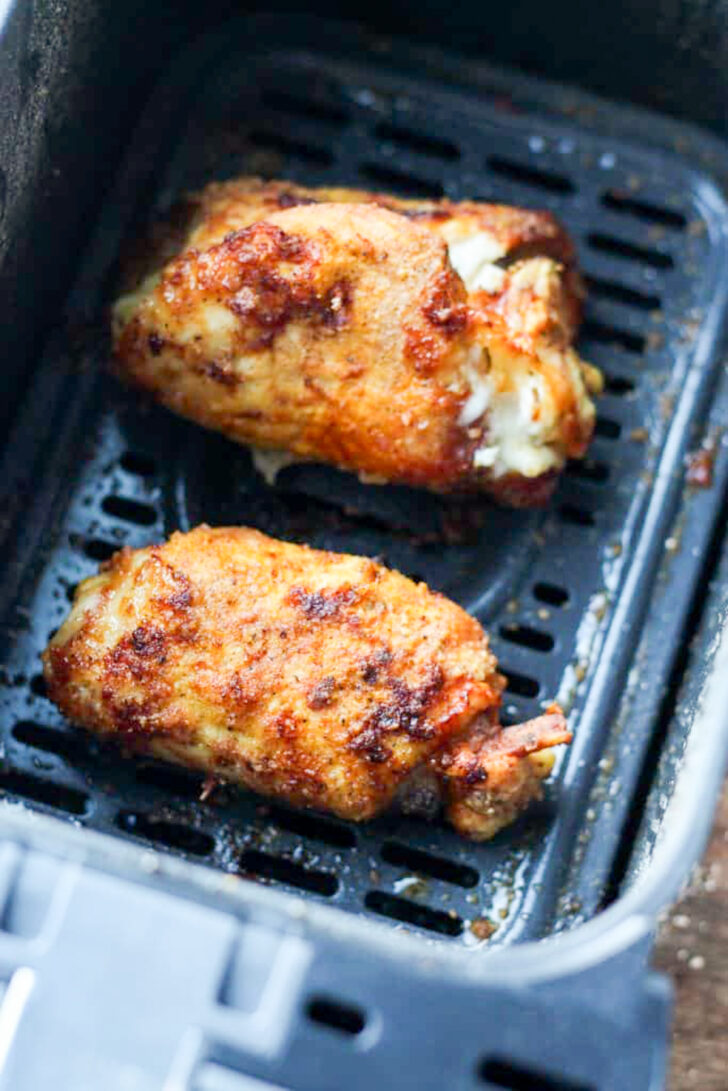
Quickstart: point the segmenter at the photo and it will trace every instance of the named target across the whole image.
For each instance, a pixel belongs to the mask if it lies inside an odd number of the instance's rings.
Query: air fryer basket
[[[59,958],[91,909],[120,899],[165,933],[165,951],[141,968],[180,1065],[172,1087],[237,1087],[219,1065],[230,1065],[298,1087],[372,1086],[379,1068],[401,1066],[415,1035],[420,1056],[398,1082],[438,1087],[437,1073],[453,1073],[448,1086],[615,1088],[659,1086],[664,994],[643,971],[653,914],[684,875],[701,842],[697,815],[679,860],[686,813],[672,818],[673,843],[652,852],[668,804],[692,766],[711,800],[725,749],[725,730],[695,744],[701,688],[695,681],[695,714],[673,721],[683,642],[698,620],[701,588],[715,553],[728,459],[722,439],[727,400],[721,366],[726,295],[726,159],[720,146],[685,129],[463,61],[456,70],[435,54],[370,42],[354,30],[312,21],[241,20],[194,46],[171,67],[145,111],[58,329],[50,340],[7,448],[0,580],[3,760],[0,787],[11,801],[0,818],[14,837],[46,844],[59,860],[8,846],[6,929],[16,939],[60,927]],[[290,467],[271,489],[252,469],[249,454],[140,400],[107,375],[106,315],[120,246],[185,191],[241,172],[287,177],[309,184],[360,184],[410,195],[496,200],[553,209],[576,239],[590,292],[581,348],[606,374],[596,433],[587,460],[569,466],[549,511],[532,513],[498,510],[480,500],[445,501],[403,489],[366,487],[325,467]],[[73,586],[122,544],[142,545],[199,522],[248,524],[284,538],[374,556],[452,596],[484,622],[508,679],[505,721],[530,717],[553,695],[567,706],[576,740],[561,760],[542,804],[488,845],[470,845],[445,828],[392,815],[360,828],[227,789],[200,803],[200,778],[153,762],[128,762],[65,723],[44,695],[38,655],[65,614]],[[198,1002],[217,989],[215,1011],[186,1052],[177,1040],[189,1017],[158,1010],[197,974]],[[685,485],[685,455],[703,442],[711,449],[713,484],[706,490]],[[150,890],[87,872],[72,880],[62,854],[144,881]],[[497,1002],[502,1041],[491,1056],[477,1013]],[[161,893],[164,884],[249,920],[247,924]],[[190,944],[210,957],[178,977],[168,967]],[[398,1036],[372,1029],[398,1009],[410,1011]],[[459,1027],[456,1056],[437,1027],[446,1010]],[[59,967],[36,970],[50,1002]],[[658,892],[647,880],[659,861],[672,877]],[[109,957],[123,982],[128,952],[123,942]],[[357,1072],[346,1035],[368,1054]],[[11,945],[8,965],[24,967],[23,948]],[[29,1057],[18,1087],[34,1087]],[[633,880],[627,897],[618,898],[625,873]],[[565,931],[535,953],[531,943]],[[559,1024],[542,1023],[557,1004]]]

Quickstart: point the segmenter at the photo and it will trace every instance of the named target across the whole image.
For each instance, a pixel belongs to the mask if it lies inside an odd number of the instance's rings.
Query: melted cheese
[[[473,463],[476,468],[490,471],[494,478],[513,472],[533,479],[559,465],[562,460],[546,438],[541,409],[545,400],[544,380],[537,374],[524,374],[509,391],[498,390],[491,375],[487,371],[487,353],[471,359],[464,369],[464,376],[469,393],[461,409],[459,420],[461,426],[468,427],[485,418],[487,441],[474,452]],[[470,293],[480,290],[496,293],[503,288],[507,273],[496,263],[504,257],[502,246],[490,234],[477,232],[468,236],[448,240],[449,259]]]
[[[263,478],[267,484],[271,486],[275,484],[278,474],[287,466],[297,463],[300,459],[295,455],[287,451],[276,449],[266,449],[250,446],[250,450],[254,467]]]
[[[532,479],[560,465],[561,459],[553,447],[545,442],[544,428],[538,412],[544,398],[543,379],[538,375],[524,376],[517,389],[505,392],[496,390],[490,375],[479,375],[472,369],[468,369],[468,381],[470,393],[461,411],[460,424],[472,424],[477,418],[472,413],[477,409],[481,410],[479,417],[486,413],[487,440],[474,452],[473,463],[476,468],[490,471],[494,478],[514,472]]]
[[[490,235],[484,232],[478,232],[465,238],[449,241],[448,250],[451,264],[463,281],[468,292],[482,290],[493,293],[501,289],[505,279],[505,272],[496,264],[504,255],[502,246]]]

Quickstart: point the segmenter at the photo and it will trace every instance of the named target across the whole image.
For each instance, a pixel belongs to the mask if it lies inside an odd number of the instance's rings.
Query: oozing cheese
[[[494,477],[515,473],[528,477],[536,477],[559,465],[561,460],[554,448],[545,443],[543,415],[539,410],[545,399],[543,378],[537,374],[524,375],[520,382],[514,382],[510,391],[499,391],[493,378],[484,368],[484,360],[481,354],[466,367],[465,374],[469,394],[461,409],[459,423],[467,428],[486,416],[487,443],[475,450],[473,461],[476,468],[489,470]],[[494,293],[503,288],[507,273],[496,264],[504,256],[502,246],[491,236],[483,231],[472,235],[449,241],[448,247],[451,263],[462,279],[468,292],[483,290]]]
[[[286,451],[277,449],[265,449],[251,446],[250,450],[254,467],[264,479],[268,485],[274,485],[278,474],[285,468],[300,461],[295,455]]]
[[[536,477],[559,465],[561,460],[552,446],[544,444],[544,427],[540,419],[539,409],[544,399],[544,385],[541,376],[533,374],[524,377],[517,389],[505,392],[496,390],[493,378],[489,375],[479,375],[472,369],[467,369],[470,392],[461,412],[460,423],[464,425],[472,424],[477,418],[473,414],[476,408],[480,410],[479,416],[487,413],[486,429],[487,441],[474,452],[473,463],[476,468],[490,470],[494,478],[509,473],[516,473],[528,477]]]
[[[448,242],[448,250],[451,264],[462,279],[468,291],[483,290],[494,293],[502,288],[505,278],[505,272],[495,264],[504,256],[502,246],[490,235],[484,232],[478,232],[470,236]]]

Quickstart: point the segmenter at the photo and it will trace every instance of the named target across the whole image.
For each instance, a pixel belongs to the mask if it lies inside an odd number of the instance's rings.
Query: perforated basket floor
[[[622,754],[618,778],[601,758],[617,737],[608,711],[626,684],[624,664],[597,656],[614,616],[638,619],[641,579],[664,545],[644,539],[669,523],[670,479],[682,476],[682,449],[714,369],[713,342],[724,302],[719,273],[725,258],[722,200],[710,180],[678,158],[596,136],[578,120],[543,120],[535,103],[392,75],[395,60],[358,62],[338,41],[311,53],[258,37],[254,46],[232,35],[188,56],[173,72],[150,105],[68,306],[69,324],[51,342],[22,425],[26,455],[16,496],[4,520],[2,767],[2,792],[77,823],[169,850],[247,878],[279,883],[348,909],[472,944],[538,936],[596,908],[613,861],[606,855],[593,875],[591,904],[572,905],[559,894],[565,867],[588,830],[616,836],[625,816],[624,783],[637,775],[642,753]],[[533,513],[500,511],[482,500],[444,502],[409,490],[363,487],[347,475],[316,467],[287,469],[272,489],[253,471],[248,453],[142,402],[107,375],[106,308],[121,240],[188,189],[241,172],[287,177],[310,184],[359,184],[403,194],[496,200],[552,209],[574,235],[590,292],[580,349],[604,370],[606,384],[590,458],[570,466],[548,511]],[[469,845],[447,829],[391,815],[361,829],[226,789],[199,803],[200,779],[174,768],[123,760],[65,723],[44,695],[38,655],[66,612],[73,587],[122,544],[140,546],[200,522],[249,524],[287,539],[374,556],[456,599],[485,624],[509,681],[505,717],[511,721],[536,714],[542,702],[557,695],[570,710],[576,741],[555,772],[542,804],[489,845]],[[600,803],[586,805],[596,777],[601,778]]]

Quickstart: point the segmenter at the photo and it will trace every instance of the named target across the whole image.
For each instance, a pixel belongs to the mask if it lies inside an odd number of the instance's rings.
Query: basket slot
[[[337,893],[339,886],[339,881],[333,873],[303,866],[285,857],[277,856],[258,850],[251,849],[243,852],[239,859],[239,869],[241,873],[261,879],[265,879],[286,884],[307,891],[329,897]]]
[[[356,1006],[336,999],[324,996],[317,996],[310,999],[305,1009],[305,1014],[310,1021],[319,1025],[324,1026],[344,1035],[355,1036],[361,1033],[366,1024],[365,1014]]]
[[[676,210],[654,204],[616,190],[608,190],[601,196],[601,203],[611,211],[624,214],[657,225],[682,231],[687,225],[687,220],[684,214]]]
[[[462,934],[464,926],[460,917],[453,911],[449,913],[439,910],[381,891],[370,891],[365,897],[365,907],[378,914],[400,922],[411,924],[429,931],[450,936],[458,936]]]
[[[593,250],[628,261],[635,262],[663,270],[670,269],[674,266],[674,260],[670,255],[656,249],[639,245],[616,237],[598,232],[588,234],[587,240],[588,244]]]
[[[392,865],[425,875],[432,878],[467,888],[478,886],[479,874],[475,869],[467,865],[431,854],[396,841],[387,841],[382,845],[381,856],[384,861]]]
[[[192,855],[203,857],[211,854],[215,846],[214,840],[210,835],[182,823],[164,819],[158,819],[152,816],[132,811],[121,811],[116,818],[116,824],[122,831],[163,846],[179,850]]]
[[[375,133],[380,139],[398,144],[414,152],[445,160],[452,161],[460,159],[460,152],[457,146],[449,141],[437,139],[433,137],[401,126],[383,123],[375,127]]]
[[[84,815],[88,808],[89,798],[86,792],[10,767],[0,772],[0,790],[53,807],[74,815]]]
[[[554,1076],[540,1070],[529,1068],[498,1058],[491,1058],[483,1062],[478,1071],[479,1078],[493,1087],[513,1091],[595,1091],[594,1085],[588,1085],[560,1076]]]
[[[148,527],[153,525],[157,520],[158,516],[155,508],[149,504],[122,496],[110,495],[104,499],[101,506],[105,513],[122,521],[138,526]]]
[[[490,156],[487,160],[488,167],[495,174],[519,183],[554,194],[563,195],[570,195],[577,191],[573,181],[566,175],[517,161],[496,156]]]

